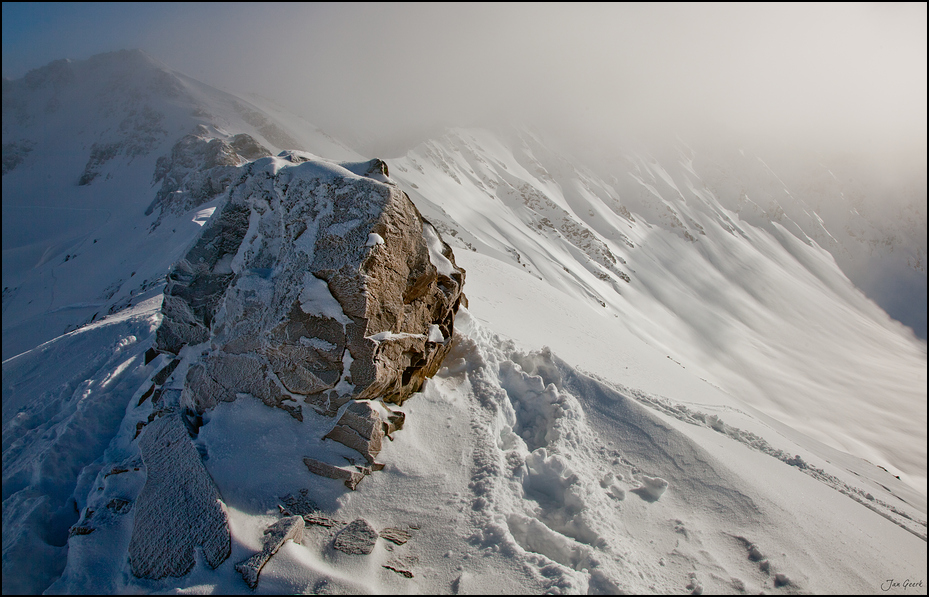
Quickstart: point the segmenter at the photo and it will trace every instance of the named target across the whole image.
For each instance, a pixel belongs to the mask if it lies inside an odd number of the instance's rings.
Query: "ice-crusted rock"
[[[332,430],[323,439],[331,439],[354,449],[364,456],[370,465],[375,465],[375,458],[381,450],[383,438],[401,426],[405,416],[404,413],[390,411],[386,421],[382,419],[378,411],[367,402],[356,402],[347,407]]]
[[[197,243],[169,274],[156,349],[177,355],[184,346],[202,344],[209,347],[188,369],[182,405],[198,414],[246,393],[302,419],[302,402],[333,416],[351,399],[375,399],[401,403],[437,371],[454,337],[454,315],[463,299],[464,271],[456,266],[450,249],[402,191],[387,179],[385,163],[378,161],[336,164],[302,152],[284,152],[280,156],[266,157],[239,167],[224,206],[216,212]],[[369,445],[378,443],[377,433],[364,438]],[[371,455],[370,447],[358,451]]]
[[[338,533],[332,542],[335,549],[351,555],[367,555],[372,552],[379,536],[378,532],[365,519],[359,518],[352,522]]]
[[[215,569],[231,554],[231,542],[227,516],[218,491],[178,415],[169,415],[157,419],[148,425],[138,441],[147,475],[145,484],[136,502],[132,536],[129,545],[129,556],[132,572],[139,577],[157,579],[169,576],[176,577],[185,575],[195,565],[195,547],[199,545],[207,563]]]
[[[185,212],[213,198],[226,190],[240,173],[236,167],[247,162],[271,155],[270,151],[247,134],[239,134],[226,138],[217,138],[205,125],[198,125],[193,133],[184,136],[173,146],[170,156],[162,156],[157,161],[153,182],[162,184],[153,201],[146,210],[147,216],[157,209]]]

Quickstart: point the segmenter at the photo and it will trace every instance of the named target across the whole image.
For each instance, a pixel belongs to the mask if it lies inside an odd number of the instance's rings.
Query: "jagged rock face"
[[[146,211],[147,216],[159,208],[163,211],[185,212],[209,200],[225,191],[240,174],[236,166],[271,155],[270,151],[247,134],[238,134],[227,139],[214,138],[206,126],[198,125],[193,133],[184,136],[173,146],[170,156],[162,156],[157,160],[153,183],[162,183],[155,198]]]
[[[463,297],[464,271],[456,266],[451,251],[403,192],[389,181],[383,161],[343,164],[311,160],[308,154],[288,153],[243,165],[226,202],[185,258],[170,273],[156,348],[176,355],[187,345],[200,345],[201,355],[188,369],[182,404],[199,413],[246,393],[301,418],[302,402],[331,415],[351,398],[401,403],[438,369],[454,334],[454,315]]]
[[[395,412],[389,411],[386,422],[368,402],[354,402],[345,410],[335,426],[323,439],[331,439],[354,449],[364,456],[369,465],[380,466],[376,464],[375,460],[382,448],[382,439],[401,427],[405,418],[404,413],[399,411]]]

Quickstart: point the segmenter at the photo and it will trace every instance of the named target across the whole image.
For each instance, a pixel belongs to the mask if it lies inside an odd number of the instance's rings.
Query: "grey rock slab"
[[[391,527],[388,527],[381,530],[380,535],[381,537],[394,543],[397,545],[403,545],[411,539],[411,533],[405,530]]]
[[[264,533],[262,550],[236,565],[236,570],[241,573],[247,585],[253,589],[257,588],[260,571],[267,562],[280,548],[286,541],[291,540],[300,543],[303,539],[305,525],[304,520],[301,516],[290,516],[281,519],[266,529]]]
[[[378,532],[364,519],[359,518],[353,521],[338,533],[334,539],[333,544],[334,549],[338,550],[351,555],[367,555],[372,552],[379,536]]]
[[[306,457],[304,462],[310,472],[322,476],[329,478],[343,480],[346,486],[354,490],[365,475],[370,474],[370,469],[362,468],[361,471],[354,471],[332,465],[313,459]]]
[[[128,551],[132,572],[138,577],[155,579],[184,576],[195,566],[195,546],[201,546],[205,560],[213,568],[218,567],[231,554],[231,541],[227,515],[219,492],[191,441],[179,415],[169,415],[154,420],[147,425],[139,440],[139,445],[147,473],[146,481],[135,503],[133,529]]]

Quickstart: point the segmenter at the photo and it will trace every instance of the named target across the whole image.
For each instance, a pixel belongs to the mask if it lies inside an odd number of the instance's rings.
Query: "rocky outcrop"
[[[439,369],[454,333],[454,315],[463,299],[464,271],[455,265],[452,252],[403,192],[389,181],[383,161],[338,164],[311,159],[311,155],[292,152],[242,165],[227,202],[204,231],[199,241],[169,274],[156,349],[177,355],[184,346],[202,345],[203,354],[188,368],[182,405],[198,414],[246,393],[301,419],[304,405],[333,416],[350,400],[377,399],[400,404]],[[373,423],[379,432],[360,432],[359,451],[372,463],[383,428]],[[344,431],[359,431],[340,419]]]
[[[159,402],[147,422],[139,422],[139,444],[149,477],[135,507],[135,521],[129,553],[134,575],[149,578],[184,575],[194,566],[194,546],[202,544],[207,563],[215,567],[230,555],[229,531],[220,497],[187,433],[196,434],[206,412],[221,402],[251,396],[302,421],[305,407],[338,419],[325,437],[358,451],[367,466],[340,467],[303,454],[309,473],[342,481],[351,489],[383,465],[376,462],[384,438],[401,427],[405,416],[371,400],[401,404],[438,370],[454,336],[454,316],[463,300],[464,271],[455,265],[452,252],[403,192],[390,181],[383,161],[337,164],[294,152],[262,157],[264,149],[245,136],[210,140],[203,129],[179,142],[170,161],[161,162],[162,201],[197,201],[225,189],[227,196],[193,246],[168,275],[154,351],[170,355],[168,366],[153,375],[151,389],[140,398]],[[256,586],[260,569],[285,540],[300,537],[305,520],[298,515],[275,524],[263,539],[264,550],[236,566],[251,587]],[[348,553],[370,553],[378,534],[366,523],[355,521],[337,536],[334,547]],[[304,515],[311,505],[294,498],[286,507]],[[178,376],[169,401],[162,387],[173,374]],[[261,159],[238,166],[247,156]]]
[[[238,134],[230,137],[218,138],[204,125],[198,125],[193,133],[186,135],[176,142],[169,156],[163,156],[157,159],[153,183],[162,182],[155,198],[146,211],[146,216],[158,209],[183,213],[215,197],[226,190],[241,173],[236,167],[245,163],[272,155],[269,151],[248,134]]]

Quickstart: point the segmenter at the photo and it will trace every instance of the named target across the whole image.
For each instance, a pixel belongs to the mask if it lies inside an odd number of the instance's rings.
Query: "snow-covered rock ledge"
[[[162,306],[163,318],[147,360],[159,359],[148,390],[140,397],[139,406],[151,399],[151,414],[135,428],[140,445],[152,443],[165,420],[182,419],[193,438],[217,404],[254,397],[271,407],[281,408],[302,423],[308,407],[313,418],[338,416],[322,439],[335,441],[359,453],[366,466],[345,467],[345,462],[326,463],[331,454],[302,454],[309,474],[343,480],[352,490],[364,476],[384,467],[375,461],[384,438],[401,427],[405,416],[371,400],[401,404],[435,374],[452,345],[455,314],[463,300],[464,270],[456,266],[451,249],[388,176],[384,161],[335,164],[305,153],[287,152],[245,164],[195,244],[170,272]],[[228,530],[221,496],[213,489],[186,501],[183,521],[152,539],[151,528],[165,528],[161,521],[176,499],[174,486],[194,486],[179,471],[177,480],[163,479],[155,486],[146,483],[148,509],[137,508],[130,551],[134,574],[151,578],[182,575],[189,569],[194,545],[209,544],[217,556],[209,562],[214,568],[228,557]],[[199,459],[186,433],[175,451]],[[143,448],[141,455],[150,476],[155,466]],[[204,519],[216,522],[203,530],[192,522]],[[212,489],[208,476],[199,484]]]
[[[156,350],[186,358],[188,367],[180,406],[197,415],[244,392],[285,410],[301,420],[304,404],[333,416],[350,399],[375,399],[400,404],[438,370],[454,332],[454,316],[463,298],[464,270],[455,266],[452,251],[406,196],[387,177],[383,161],[337,164],[304,153],[292,152],[249,163],[197,243],[169,274]]]

